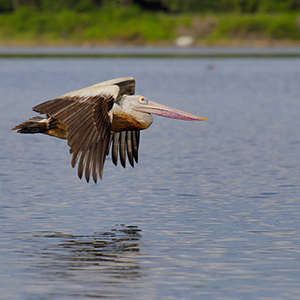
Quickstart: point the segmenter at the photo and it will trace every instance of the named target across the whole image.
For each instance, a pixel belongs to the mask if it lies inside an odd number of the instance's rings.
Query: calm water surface
[[[300,75],[300,59],[160,59],[0,59],[1,116],[0,173],[1,200],[0,215],[0,298],[7,299],[87,299],[91,298],[138,299],[299,299],[300,289]],[[139,163],[135,169],[114,167],[109,158],[106,162],[104,179],[96,185],[79,180],[70,165],[71,158],[65,141],[41,135],[19,135],[9,130],[12,126],[34,115],[31,109],[34,105],[67,92],[105,80],[123,76],[134,76],[137,81],[137,92],[155,101],[208,118],[207,122],[186,122],[156,117],[153,125],[141,135]],[[214,62],[216,69],[209,68]]]

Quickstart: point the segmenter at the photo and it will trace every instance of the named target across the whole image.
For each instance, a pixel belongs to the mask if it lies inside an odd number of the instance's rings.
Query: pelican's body
[[[134,95],[135,89],[135,80],[131,77],[125,77],[99,83],[95,85],[63,95],[35,106],[33,110],[42,114],[46,114],[47,118],[34,117],[12,128],[21,133],[42,133],[68,140],[72,157],[71,164],[74,168],[78,160],[78,175],[81,179],[84,171],[88,183],[91,173],[96,184],[98,175],[102,178],[104,162],[111,145],[112,159],[116,166],[119,152],[123,168],[126,164],[126,152],[130,164],[134,167],[134,161],[138,162],[138,153],[140,130],[146,129],[152,124],[153,120],[151,113],[167,117],[188,120],[207,120],[202,118],[164,106],[151,101],[142,96]]]

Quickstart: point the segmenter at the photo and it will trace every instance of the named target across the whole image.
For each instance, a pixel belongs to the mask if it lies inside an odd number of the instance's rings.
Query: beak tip
[[[198,121],[207,121],[207,118],[205,117],[200,117],[199,116]]]

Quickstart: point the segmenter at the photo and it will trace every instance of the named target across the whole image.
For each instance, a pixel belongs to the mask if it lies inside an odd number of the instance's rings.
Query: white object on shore
[[[193,36],[188,35],[186,36],[182,36],[177,38],[176,41],[176,46],[181,47],[190,47],[194,45],[195,41],[195,40]]]

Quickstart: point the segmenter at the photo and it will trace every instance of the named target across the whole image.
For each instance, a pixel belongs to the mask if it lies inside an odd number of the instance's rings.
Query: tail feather
[[[34,117],[33,117],[28,120],[21,123],[12,128],[12,130],[15,130],[20,133],[32,133],[30,134],[39,133],[43,133],[51,129],[50,119],[46,119],[38,116]]]

